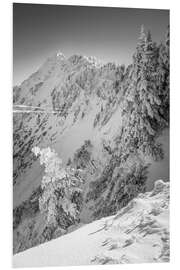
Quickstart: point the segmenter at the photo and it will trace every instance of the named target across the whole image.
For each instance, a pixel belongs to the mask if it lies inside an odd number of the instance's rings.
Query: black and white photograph
[[[13,267],[71,266],[154,263],[168,263],[170,259],[169,202],[170,182],[170,156],[169,152],[170,128],[170,32],[169,9],[126,8],[122,7],[77,6],[56,4],[13,3],[11,7],[13,14],[13,91],[13,183],[13,216],[12,220],[13,242]]]

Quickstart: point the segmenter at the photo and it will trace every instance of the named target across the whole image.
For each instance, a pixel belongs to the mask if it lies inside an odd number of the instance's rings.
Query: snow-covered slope
[[[30,249],[14,256],[13,261],[13,266],[18,267],[58,266],[67,265],[110,264],[125,263],[138,263],[165,262],[169,262],[169,184],[160,180],[156,181],[153,191],[143,194],[139,194],[137,198],[133,199],[127,206],[123,208],[115,215],[95,221],[57,239]]]
[[[118,132],[121,121],[121,108],[118,103],[122,92],[115,96],[114,81],[122,75],[120,70],[118,74],[118,66],[110,64],[99,66],[90,58],[78,55],[74,55],[67,59],[61,54],[56,54],[49,58],[36,73],[33,74],[19,86],[14,88],[14,189],[13,204],[15,208],[31,195],[32,191],[38,187],[40,183],[40,178],[36,176],[41,174],[41,170],[34,161],[31,151],[32,147],[36,145],[43,147],[49,146],[55,149],[57,153],[61,156],[64,163],[72,156],[78,148],[82,146],[85,140],[90,139],[96,148],[101,148],[101,140],[108,138],[110,141]],[[114,100],[113,107],[110,102],[110,98]],[[96,118],[101,112],[101,119]]]

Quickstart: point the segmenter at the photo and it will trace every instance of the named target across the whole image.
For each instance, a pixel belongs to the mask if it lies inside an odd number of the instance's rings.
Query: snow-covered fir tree
[[[151,34],[149,30],[146,34],[142,26],[140,36],[136,51],[133,57],[133,62],[131,74],[129,80],[131,81],[126,92],[125,107],[126,113],[124,119],[123,140],[128,149],[133,148],[137,150],[138,149],[144,153],[152,156],[156,159],[163,157],[162,156],[161,146],[156,143],[156,139],[162,129],[166,126],[166,122],[163,116],[159,111],[159,109],[165,101],[160,94],[158,87],[158,79],[159,75],[158,70],[158,49],[156,44],[152,42]]]
[[[41,186],[43,191],[41,196],[39,200],[39,207],[41,212],[46,212],[47,216],[47,221],[49,225],[57,226],[60,212],[63,211],[71,218],[76,219],[78,215],[78,210],[76,204],[72,202],[72,197],[75,192],[81,192],[80,186],[82,182],[81,178],[76,175],[74,169],[70,167],[64,168],[62,164],[62,160],[58,156],[56,152],[49,147],[42,149],[38,147],[34,147],[32,150],[35,156],[38,156],[40,160],[40,164],[45,166],[45,174],[42,179]]]

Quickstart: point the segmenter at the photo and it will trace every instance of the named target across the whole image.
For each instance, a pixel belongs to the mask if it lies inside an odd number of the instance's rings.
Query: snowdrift
[[[155,182],[154,189],[150,192],[139,194],[137,198],[133,199],[127,206],[123,208],[115,215],[95,221],[59,238],[17,254],[13,258],[13,267],[29,267],[52,266],[77,265],[102,264],[140,263],[169,262],[169,183],[159,180]]]

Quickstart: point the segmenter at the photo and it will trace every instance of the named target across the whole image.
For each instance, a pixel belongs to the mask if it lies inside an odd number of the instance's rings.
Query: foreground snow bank
[[[13,257],[13,263],[14,267],[28,267],[74,265],[127,263],[160,262],[165,262],[169,261],[169,183],[165,183],[161,180],[157,180],[155,184],[153,191],[141,194],[130,202],[127,206],[123,208],[115,215],[95,221],[80,228],[73,232],[34,248],[25,251],[18,254]]]

